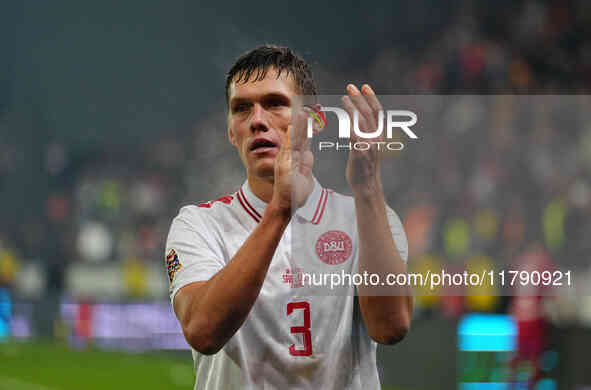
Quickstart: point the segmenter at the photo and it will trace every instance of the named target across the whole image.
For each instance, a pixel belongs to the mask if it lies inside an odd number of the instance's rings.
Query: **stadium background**
[[[369,82],[379,94],[587,94],[591,85],[591,4],[586,1],[499,1],[423,0],[350,5],[297,2],[292,4],[226,2],[215,5],[196,2],[63,2],[24,1],[5,4],[0,15],[0,263],[0,389],[186,388],[192,388],[192,362],[167,303],[167,284],[163,261],[163,243],[171,220],[181,205],[206,201],[235,190],[244,179],[241,163],[224,136],[224,73],[238,54],[263,42],[289,45],[311,62],[322,94],[342,94],[346,82]],[[493,264],[499,256],[521,258],[537,243],[542,245],[548,259],[589,258],[591,224],[591,127],[565,129],[550,125],[521,135],[508,129],[500,134],[475,133],[474,137],[492,145],[487,156],[440,133],[442,147],[421,156],[403,156],[397,192],[386,194],[391,205],[402,216],[410,243],[410,264],[438,264],[453,256],[466,264]],[[399,389],[455,388],[462,379],[464,359],[458,349],[457,328],[464,315],[473,312],[511,314],[511,297],[451,297],[418,297],[413,330],[401,345],[378,351],[384,384]],[[560,389],[585,389],[591,385],[585,350],[591,343],[591,294],[580,293],[551,300],[546,314],[552,325],[549,375]],[[473,196],[481,186],[493,186],[496,201],[482,206]],[[590,284],[591,268],[577,276],[580,285]],[[507,366],[502,362],[485,370],[500,372]],[[507,115],[514,107],[503,105],[498,115]]]

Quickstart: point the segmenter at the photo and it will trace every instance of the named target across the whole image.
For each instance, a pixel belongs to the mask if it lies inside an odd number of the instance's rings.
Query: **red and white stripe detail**
[[[311,221],[314,224],[318,224],[320,221],[323,215],[325,208],[328,196],[328,192],[326,189],[322,189],[321,195],[314,216]]]
[[[256,210],[248,201],[243,192],[242,188],[237,192],[237,196],[240,203],[245,210],[257,223],[260,222],[260,221],[262,217]]]

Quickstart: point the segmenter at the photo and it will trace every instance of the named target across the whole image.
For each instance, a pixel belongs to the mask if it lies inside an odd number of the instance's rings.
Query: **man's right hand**
[[[307,136],[307,125],[310,115],[309,110],[312,108],[299,105],[293,107],[292,120],[286,133],[281,133],[281,146],[275,164],[273,197],[270,205],[277,207],[280,211],[292,214],[300,207],[304,205],[313,188],[314,182],[312,171],[314,164],[314,157],[310,147],[310,140]],[[315,124],[315,132],[322,130]],[[313,110],[320,110],[317,105]]]

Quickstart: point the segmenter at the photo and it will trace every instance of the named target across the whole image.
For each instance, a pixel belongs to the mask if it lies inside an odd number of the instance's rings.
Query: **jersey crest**
[[[332,230],[322,234],[318,239],[315,246],[316,253],[320,260],[329,265],[337,265],[345,262],[351,257],[352,251],[352,239],[345,233],[338,230]]]

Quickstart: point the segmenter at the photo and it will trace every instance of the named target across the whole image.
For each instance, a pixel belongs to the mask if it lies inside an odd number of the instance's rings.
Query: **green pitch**
[[[111,352],[91,348],[79,351],[74,350],[64,345],[44,343],[0,343],[0,390],[71,390],[140,389],[145,390],[168,389],[173,390],[177,389],[192,390],[194,381],[191,353],[176,354],[168,353],[134,353]],[[402,390],[396,388],[384,387],[384,390]]]
[[[130,389],[191,389],[194,381],[192,362],[189,352],[182,357],[169,354],[135,354],[97,350],[92,348],[81,351],[72,350],[66,346],[54,344],[9,343],[0,345],[0,390],[79,390]]]

